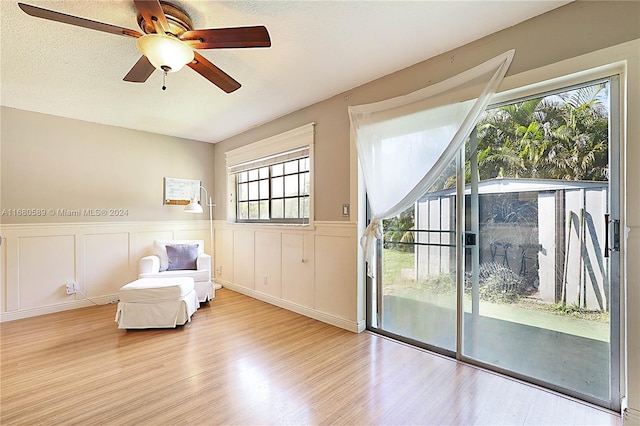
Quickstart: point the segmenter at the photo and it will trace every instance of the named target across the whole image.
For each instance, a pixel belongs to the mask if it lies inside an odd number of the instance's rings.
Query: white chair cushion
[[[160,278],[183,277],[188,277],[193,278],[194,281],[199,282],[206,282],[210,281],[211,277],[211,270],[173,270],[171,271],[166,271],[155,273],[141,273],[139,278]]]
[[[194,290],[194,280],[190,277],[168,277],[164,278],[147,278],[139,279],[123,286],[119,291],[119,297],[121,302],[142,302],[151,303],[152,301],[175,300],[181,299],[189,293]]]

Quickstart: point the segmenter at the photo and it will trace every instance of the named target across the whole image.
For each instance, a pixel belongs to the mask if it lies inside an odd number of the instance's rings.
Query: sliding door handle
[[[605,238],[604,257],[609,257],[610,251],[620,251],[620,221],[616,219],[610,220],[610,215],[605,213]],[[610,249],[609,242],[610,238],[609,233],[609,229],[610,225],[612,228],[612,246]]]
[[[609,219],[610,215],[608,214],[604,214],[605,224],[604,231],[605,229],[604,244],[604,257],[607,258],[609,257],[610,248],[609,247],[609,229],[610,223]]]
[[[477,242],[477,235],[473,232],[465,232],[464,235],[464,245],[468,247],[472,246],[476,246]]]

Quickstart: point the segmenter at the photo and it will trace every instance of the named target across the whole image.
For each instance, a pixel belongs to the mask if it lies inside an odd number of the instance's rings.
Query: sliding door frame
[[[469,247],[472,251],[473,275],[477,274],[478,246],[465,246],[465,232],[477,233],[478,229],[474,220],[471,220],[471,229],[466,229],[465,213],[465,151],[463,146],[458,153],[457,166],[457,215],[456,232],[459,237],[457,250],[458,260],[458,321],[456,359],[462,362],[496,372],[601,406],[619,412],[621,408],[621,323],[620,272],[623,267],[619,249],[610,244],[609,297],[610,334],[609,338],[610,358],[609,384],[610,388],[610,400],[605,400],[488,363],[466,356],[462,353],[464,334],[464,308],[465,250]],[[621,149],[622,141],[620,131],[622,124],[620,110],[620,74],[614,74],[604,78],[590,79],[536,93],[524,98],[516,97],[489,105],[487,109],[548,94],[596,84],[605,81],[609,83],[609,183],[609,211],[611,219],[608,235],[613,239],[615,222],[618,230],[623,229],[621,222],[621,175],[623,171],[620,167]],[[474,171],[477,172],[476,129],[470,134],[471,186],[471,208],[478,212],[477,188],[478,184]],[[476,280],[472,280],[474,287],[472,291],[472,315],[478,315],[478,302]],[[473,338],[477,337],[475,332]]]
[[[455,226],[457,286],[456,349],[452,351],[389,332],[382,329],[380,310],[382,283],[381,257],[382,249],[382,242],[378,241],[376,265],[376,279],[366,278],[367,328],[375,332],[406,343],[454,358],[468,364],[492,371],[566,395],[620,412],[623,387],[621,342],[623,342],[621,308],[621,273],[623,266],[620,251],[611,250],[610,255],[610,393],[610,400],[604,400],[503,368],[485,363],[463,355],[464,323],[465,249],[466,222],[465,217],[465,151],[463,146],[456,155],[456,222]],[[593,73],[584,72],[576,77],[566,76],[502,93],[494,97],[495,102],[486,109],[525,99],[543,96],[547,93],[568,90],[574,87],[582,87],[605,80],[609,82],[610,105],[609,128],[609,165],[610,169],[609,184],[609,211],[612,219],[617,222],[618,229],[624,229],[624,218],[621,210],[624,194],[620,185],[622,174],[623,141],[621,131],[624,125],[621,110],[623,101],[620,80],[624,76],[616,64],[596,69]],[[478,315],[478,288],[472,288],[472,315]],[[479,260],[477,243],[472,250],[473,273],[477,274],[478,260]],[[477,153],[471,148],[472,162],[477,162]],[[478,226],[472,222],[472,229],[467,231],[477,234]],[[472,145],[475,145],[475,129],[470,136]],[[609,235],[613,235],[613,222],[609,226]],[[478,182],[472,180],[471,185],[477,188]],[[477,209],[477,197],[475,203]]]

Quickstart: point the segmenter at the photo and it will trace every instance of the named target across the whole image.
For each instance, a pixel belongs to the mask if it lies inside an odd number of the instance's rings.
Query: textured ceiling
[[[240,26],[265,25],[271,34],[272,48],[252,49],[199,50],[203,55],[242,84],[239,90],[228,95],[187,67],[167,77],[167,91],[162,91],[162,73],[156,70],[145,84],[123,82],[123,78],[140,56],[133,39],[31,17],[21,11],[14,0],[0,0],[1,60],[0,101],[3,106],[214,143],[377,78],[422,61],[565,4],[570,1],[228,1],[179,0],[175,2],[189,13],[196,29]],[[25,3],[127,28],[138,30],[135,8],[131,0],[94,1],[60,0],[56,1],[22,0]]]

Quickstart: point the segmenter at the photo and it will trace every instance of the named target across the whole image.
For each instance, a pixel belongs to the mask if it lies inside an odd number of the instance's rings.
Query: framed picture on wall
[[[185,179],[165,177],[164,178],[163,186],[164,190],[163,204],[170,205],[186,205],[190,203],[191,198],[198,198],[200,190],[201,182],[200,180]]]

